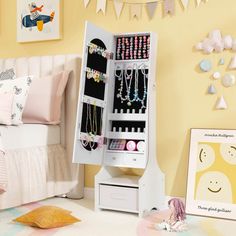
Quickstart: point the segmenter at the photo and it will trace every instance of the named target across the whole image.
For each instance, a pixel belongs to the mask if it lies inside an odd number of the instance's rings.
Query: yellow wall
[[[158,111],[157,130],[158,138],[158,159],[161,169],[166,173],[166,194],[176,196],[184,196],[186,191],[186,185],[189,143],[189,128],[194,127],[236,128],[236,88],[223,88],[219,81],[215,82],[219,94],[224,94],[229,107],[226,111],[214,111],[214,106],[217,95],[206,95],[207,87],[210,83],[210,74],[199,73],[196,66],[201,59],[207,57],[212,59],[216,68],[216,64],[221,55],[228,62],[233,53],[229,52],[207,56],[193,50],[193,45],[204,38],[211,29],[218,28],[225,34],[231,34],[236,38],[235,26],[236,18],[235,10],[236,6],[235,0],[210,0],[206,3],[201,4],[200,8],[195,8],[195,0],[190,0],[189,10],[183,11],[178,0],[176,0],[176,14],[171,17],[162,18],[162,10],[160,4],[153,20],[148,19],[145,9],[143,9],[142,20],[129,20],[129,8],[125,6],[120,20],[116,19],[112,1],[108,0],[106,16],[95,14],[96,1],[92,0],[86,10],[83,5],[82,0],[67,0],[63,2],[63,9],[64,15],[62,20],[63,28],[63,39],[56,41],[21,44],[16,43],[16,0],[0,0],[0,57],[8,57],[68,53],[81,53],[85,19],[88,20],[110,31],[118,32],[147,31],[157,32],[159,36],[158,65],[157,81],[158,85],[158,99],[157,103]],[[86,166],[86,186],[93,186],[95,173],[99,170],[99,167]],[[224,73],[226,66],[222,66],[219,70]]]

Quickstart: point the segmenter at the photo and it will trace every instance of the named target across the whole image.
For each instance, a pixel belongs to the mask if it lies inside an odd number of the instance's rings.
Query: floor
[[[138,218],[137,215],[125,213],[109,211],[105,211],[95,212],[93,206],[93,201],[85,199],[75,201],[61,198],[52,198],[40,202],[28,204],[23,206],[2,211],[0,211],[0,236],[72,236],[76,235],[81,236],[169,236],[216,236],[236,236],[236,221],[231,221],[223,220],[200,217],[192,216],[187,217],[188,230],[186,232],[178,233],[170,233],[153,229],[152,224],[156,221],[157,217],[154,213],[143,218]],[[12,222],[13,219],[42,205],[54,205],[69,210],[71,210],[73,215],[81,219],[82,221],[73,225],[49,230],[40,230],[32,227],[20,225]]]

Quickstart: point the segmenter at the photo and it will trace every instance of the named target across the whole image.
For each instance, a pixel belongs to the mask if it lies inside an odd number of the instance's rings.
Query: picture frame
[[[186,213],[189,214],[204,216],[227,219],[236,220],[236,143],[236,130],[214,129],[191,129],[188,174],[187,189],[186,202]]]
[[[60,34],[60,0],[49,0],[51,1],[43,0],[17,0],[17,42],[29,42],[49,40],[55,40],[60,39],[61,35]]]

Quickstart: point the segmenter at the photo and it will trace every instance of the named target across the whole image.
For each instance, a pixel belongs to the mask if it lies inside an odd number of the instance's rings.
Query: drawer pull
[[[116,160],[116,157],[112,157],[112,160]]]

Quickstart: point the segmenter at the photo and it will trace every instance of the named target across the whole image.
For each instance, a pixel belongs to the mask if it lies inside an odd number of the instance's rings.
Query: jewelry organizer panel
[[[148,109],[148,96],[149,78],[150,72],[149,68],[150,46],[151,46],[150,39],[151,35],[147,33],[142,33],[138,34],[128,34],[115,36],[115,57],[113,75],[115,76],[109,85],[109,91],[112,91],[111,98],[108,102],[108,125],[106,133],[107,140],[107,144],[104,162],[105,165],[110,166],[137,168],[145,168],[147,162],[148,144],[148,132],[147,121],[148,117],[147,113]],[[131,52],[132,46],[132,40],[133,42],[133,52]],[[145,42],[145,46],[141,44]]]
[[[74,149],[73,157],[73,161],[77,163],[92,164],[102,164],[103,159],[104,147],[103,143],[105,130],[106,114],[107,86],[111,64],[110,60],[112,48],[112,43],[113,35],[87,22],[84,42],[83,61],[82,66],[77,114],[77,118]]]
[[[101,54],[103,53],[102,52],[106,51],[106,47],[102,40],[96,38],[96,39],[91,40],[91,41],[87,46],[87,52],[88,50],[87,59],[86,77],[85,84],[84,95],[90,96],[104,101],[105,91],[106,74],[107,70],[107,58]],[[98,53],[97,48],[101,49]]]

